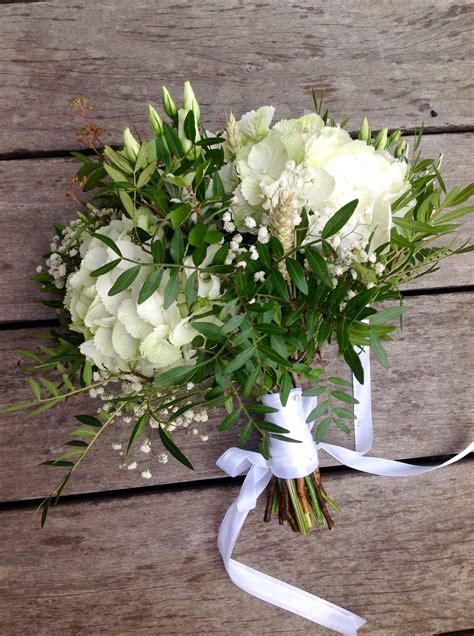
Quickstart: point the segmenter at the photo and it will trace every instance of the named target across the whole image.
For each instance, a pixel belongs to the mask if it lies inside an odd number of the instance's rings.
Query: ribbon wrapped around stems
[[[247,566],[231,558],[233,550],[241,529],[249,512],[255,508],[258,497],[262,494],[273,475],[287,479],[306,476],[318,467],[318,451],[323,450],[345,466],[372,474],[384,476],[412,476],[429,472],[456,462],[474,450],[474,442],[460,453],[440,465],[427,467],[380,458],[363,456],[372,448],[372,426],[369,353],[364,350],[360,354],[365,380],[363,386],[353,379],[354,396],[359,402],[354,408],[355,420],[355,450],[327,443],[314,444],[310,426],[306,422],[307,415],[316,406],[316,398],[303,398],[301,389],[297,388],[291,392],[286,407],[281,406],[279,394],[269,394],[263,397],[263,403],[279,409],[277,413],[266,414],[266,419],[287,429],[289,437],[300,440],[298,444],[272,439],[270,445],[271,457],[268,461],[259,453],[231,447],[217,460],[217,465],[225,472],[233,477],[247,472],[241,491],[225,515],[219,531],[218,546],[226,569],[232,581],[239,587],[254,596],[344,635],[353,636],[366,621],[361,617],[341,607]]]

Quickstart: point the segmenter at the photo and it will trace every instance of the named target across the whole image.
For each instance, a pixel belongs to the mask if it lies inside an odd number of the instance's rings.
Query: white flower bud
[[[172,97],[167,88],[164,85],[162,88],[162,100],[164,109],[167,115],[174,120],[176,119],[178,112],[177,107]]]
[[[152,129],[157,136],[160,136],[163,132],[163,122],[161,118],[157,112],[150,103],[148,106],[148,116],[150,123]]]
[[[200,118],[200,108],[191,85],[189,81],[184,82],[183,99],[183,109],[186,111],[192,110],[194,112],[196,124],[197,124]]]
[[[130,161],[134,162],[137,158],[140,147],[139,143],[137,141],[134,137],[129,128],[128,127],[124,130],[123,137],[124,145],[126,153]]]

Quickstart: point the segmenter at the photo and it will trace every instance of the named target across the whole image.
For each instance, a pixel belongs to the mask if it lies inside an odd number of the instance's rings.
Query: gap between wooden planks
[[[372,454],[398,459],[438,456],[458,453],[472,440],[474,429],[474,396],[471,389],[474,381],[473,292],[407,298],[405,302],[407,310],[403,332],[396,331],[393,341],[386,346],[391,366],[387,371],[373,358],[374,447]],[[79,493],[138,487],[151,484],[180,482],[222,477],[223,473],[214,464],[227,447],[237,444],[237,427],[223,434],[216,430],[225,415],[221,411],[212,413],[210,422],[200,431],[209,433],[209,442],[202,442],[199,437],[181,430],[174,437],[195,466],[194,473],[171,458],[166,466],[159,464],[155,456],[140,454],[138,441],[126,461],[138,460],[138,469],[131,471],[117,467],[125,459],[110,447],[112,442],[119,441],[126,447],[130,426],[117,426],[109,431],[74,476],[66,492]],[[38,465],[40,461],[57,456],[75,426],[74,413],[93,413],[93,402],[86,396],[80,402],[54,409],[32,419],[23,413],[0,415],[0,431],[3,439],[0,466],[0,502],[41,497],[48,493],[60,478],[62,470]],[[18,368],[15,348],[33,346],[38,330],[0,331],[0,349],[4,365],[0,405],[31,399],[25,376]],[[353,439],[339,432],[332,432],[326,440],[353,447]],[[142,479],[139,472],[151,468],[153,476],[151,481]],[[335,461],[322,454],[322,466],[334,465]],[[162,452],[159,440],[155,436],[153,447],[156,453]]]
[[[49,248],[54,223],[67,222],[74,217],[75,207],[63,197],[68,187],[68,179],[78,167],[78,162],[70,159],[44,159],[40,160],[6,161],[0,163],[0,291],[0,323],[5,322],[37,320],[54,317],[54,311],[40,304],[41,294],[39,286],[30,280],[37,266],[44,263],[42,256]],[[472,167],[472,157],[474,150],[474,134],[426,135],[423,145],[426,156],[436,157],[441,153],[445,153],[444,170],[448,187],[465,184],[474,177]],[[411,284],[410,289],[463,286],[473,284],[474,252],[454,257],[442,265],[440,270],[429,277],[418,279]],[[465,241],[474,235],[474,218],[458,231],[460,242]]]
[[[7,636],[34,633],[141,634],[231,634],[235,636],[273,634],[330,634],[311,623],[247,595],[233,585],[224,570],[216,545],[218,525],[239,488],[223,485],[217,487],[67,503],[52,511],[47,527],[40,531],[28,508],[3,511],[0,517],[1,546],[0,629]],[[365,616],[369,622],[360,633],[387,636],[398,634],[430,635],[441,632],[468,629],[474,625],[472,535],[472,461],[466,461],[430,474],[403,480],[350,473],[326,476],[326,489],[342,506],[333,531],[317,530],[307,537],[296,537],[286,528],[279,527],[276,520],[269,525],[262,523],[263,501],[249,516],[234,553],[236,559]]]
[[[161,84],[166,84],[179,99],[183,81],[191,79],[209,127],[221,127],[231,109],[238,115],[264,104],[276,105],[278,118],[293,116],[312,106],[311,89],[323,90],[334,117],[340,121],[352,114],[351,130],[357,129],[363,115],[369,116],[372,127],[418,127],[422,121],[435,129],[472,129],[474,125],[472,106],[472,60],[467,53],[471,45],[472,3],[463,0],[453,3],[446,0],[348,3],[344,1],[291,3],[280,0],[271,3],[204,0],[198,3],[145,0],[132,5],[128,0],[104,0],[92,9],[87,2],[64,0],[48,3],[0,5],[0,21],[2,25],[2,82],[0,86],[0,153],[16,153],[71,148],[74,132],[68,116],[67,99],[78,96],[88,97],[95,106],[94,119],[112,131],[116,142],[124,124],[136,124],[142,131],[146,124],[146,102],[159,103]]]

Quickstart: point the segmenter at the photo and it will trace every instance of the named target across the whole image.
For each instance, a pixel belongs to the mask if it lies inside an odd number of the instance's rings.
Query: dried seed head
[[[290,188],[280,192],[276,205],[272,207],[269,216],[269,224],[272,235],[279,239],[282,244],[285,253],[289,251],[293,248],[295,239],[295,213],[293,203],[293,190]],[[279,268],[284,277],[288,280],[288,275],[285,264],[281,262]]]
[[[235,157],[238,153],[241,147],[242,142],[241,138],[241,134],[239,126],[235,119],[233,112],[228,116],[226,133],[227,143],[230,153]]]

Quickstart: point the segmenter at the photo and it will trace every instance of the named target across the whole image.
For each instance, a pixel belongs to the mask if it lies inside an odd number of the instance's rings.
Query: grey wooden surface
[[[46,529],[38,534],[29,509],[10,509],[0,516],[2,579],[0,583],[0,631],[9,634],[229,634],[235,636],[282,634],[326,634],[326,630],[244,594],[228,579],[215,546],[219,521],[238,492],[236,485],[153,492],[148,494],[68,503],[55,513]],[[369,622],[360,634],[421,636],[464,629],[472,624],[473,565],[472,526],[467,511],[472,504],[472,461],[442,471],[407,479],[384,479],[354,473],[328,476],[325,481],[328,490],[342,506],[334,531],[317,530],[308,537],[297,538],[286,528],[262,523],[263,502],[248,518],[235,552],[236,559],[363,615]]]
[[[324,89],[330,109],[339,120],[352,113],[351,131],[366,114],[375,130],[382,125],[412,130],[424,120],[428,132],[423,143],[427,156],[444,152],[448,186],[472,180],[473,129],[472,39],[473,7],[469,1],[330,2],[188,1],[63,0],[40,2],[0,1],[0,349],[1,353],[0,404],[9,404],[28,395],[14,349],[31,344],[54,313],[38,304],[40,293],[28,279],[48,247],[51,223],[68,220],[75,211],[62,196],[76,167],[67,154],[76,144],[66,99],[84,95],[94,102],[96,119],[110,130],[113,142],[127,123],[146,131],[146,102],[158,103],[161,83],[178,92],[184,79],[192,80],[210,128],[221,126],[228,111],[238,114],[266,102],[277,106],[277,117],[292,116],[311,105],[310,88]],[[146,483],[136,472],[118,470],[119,457],[110,444],[126,434],[112,431],[68,491],[77,495],[52,512],[47,529],[40,531],[31,510],[54,482],[56,473],[36,465],[67,440],[74,404],[34,419],[21,415],[0,416],[0,633],[13,636],[29,633],[98,634],[322,634],[328,632],[242,593],[229,582],[216,548],[219,521],[238,490],[214,466],[219,453],[235,441],[233,432],[217,434],[218,415],[209,423],[210,442],[183,436],[180,440],[197,467],[192,474],[171,461],[165,466],[148,460],[154,478]],[[362,633],[389,635],[439,634],[474,629],[472,577],[472,463],[467,459],[454,467],[413,479],[393,480],[322,468],[327,487],[344,508],[332,533],[320,531],[303,540],[278,527],[261,524],[262,506],[250,517],[237,546],[236,558],[364,615],[370,621]],[[456,453],[471,440],[473,427],[473,258],[465,255],[453,259],[433,276],[410,285],[406,328],[388,348],[392,364],[387,372],[374,363],[375,455],[432,462],[435,455]],[[472,221],[459,233],[462,240],[474,234]],[[89,410],[86,399],[78,410]]]

